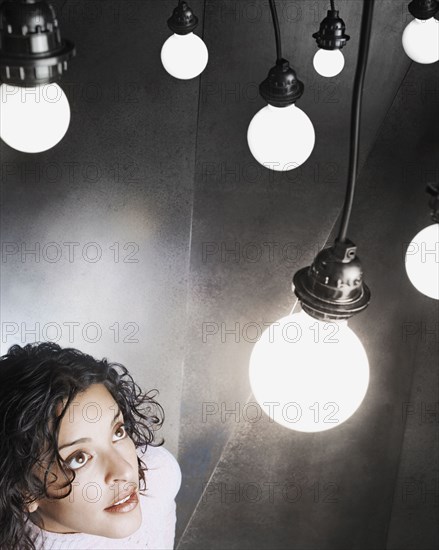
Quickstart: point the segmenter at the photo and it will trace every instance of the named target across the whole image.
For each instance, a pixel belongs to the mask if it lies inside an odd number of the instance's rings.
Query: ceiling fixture
[[[319,252],[312,265],[299,270],[293,277],[293,288],[303,310],[283,318],[269,327],[254,346],[250,361],[250,380],[253,394],[263,410],[276,422],[290,429],[303,432],[318,432],[335,428],[348,419],[359,407],[367,391],[369,380],[369,366],[367,356],[361,341],[347,325],[347,320],[367,307],[370,300],[370,292],[363,280],[363,272],[360,261],[356,254],[356,247],[347,237],[348,224],[352,209],[358,166],[359,138],[362,94],[370,40],[374,0],[364,0],[360,41],[351,112],[351,140],[348,182],[339,233],[334,245]]]
[[[289,63],[282,55],[281,40],[278,17],[274,0],[270,0],[270,6],[275,34],[277,58],[275,66],[270,69],[268,76],[259,86],[260,95],[269,104],[256,113],[250,123],[247,135],[248,143],[251,153],[258,162],[267,168],[278,171],[285,171],[295,169],[304,163],[312,153],[315,142],[315,134],[313,124],[307,115],[294,104],[303,94],[304,86]]]
[[[319,49],[316,53],[313,59],[313,64],[317,73],[325,77],[333,77],[339,74],[342,70],[345,64],[344,57],[341,50],[346,44],[350,37],[345,34],[345,23],[339,16],[339,11],[335,9],[334,0],[330,1],[331,8],[321,23],[319,31],[312,35],[316,40]]]
[[[191,79],[200,75],[206,67],[208,60],[208,50],[203,40],[193,33],[198,24],[198,19],[186,2],[180,0],[178,5],[174,10],[172,15],[167,21],[169,28],[175,33],[167,39],[163,45],[161,52],[161,61],[166,71],[172,76],[179,79]]]
[[[412,240],[408,246],[405,258],[405,265],[407,274],[412,284],[418,291],[431,298],[439,299],[439,184],[430,183],[427,187],[427,191],[431,196],[429,203],[431,210],[431,216],[434,223],[421,230]]]
[[[439,21],[434,18],[434,15],[439,12],[439,4],[438,0],[412,0],[408,6],[408,10],[415,19],[408,24],[405,29],[402,36],[402,42],[405,53],[415,62],[423,64],[430,64],[439,61]]]
[[[26,0],[5,0],[0,6],[0,79],[2,83],[0,87],[0,138],[11,147],[21,152],[34,153],[45,151],[53,147],[64,137],[70,122],[70,107],[66,95],[57,83],[67,69],[68,61],[75,53],[74,43],[62,39],[54,10],[46,1]]]

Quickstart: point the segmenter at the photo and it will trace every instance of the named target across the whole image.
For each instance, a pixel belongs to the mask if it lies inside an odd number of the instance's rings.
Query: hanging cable
[[[351,111],[350,154],[348,180],[344,205],[338,238],[341,243],[346,241],[348,225],[352,210],[358,166],[360,124],[362,95],[369,48],[373,14],[374,0],[364,0],[363,11],[358,60],[354,82],[354,90]]]
[[[333,11],[335,11],[335,4],[334,0],[330,0],[330,4],[332,12]]]
[[[279,22],[276,7],[275,0],[270,0],[270,8],[272,16],[274,29],[275,33],[276,46],[277,58],[278,63],[282,58],[281,36],[280,33]]]
[[[361,262],[356,254],[357,246],[347,238],[347,228],[352,209],[357,174],[362,94],[370,40],[374,0],[363,0],[363,6],[358,59],[355,76],[351,113],[351,123],[349,167],[347,189],[341,219],[340,231],[334,245],[319,252],[315,258],[311,266],[304,267],[294,274],[293,280],[294,292],[299,299],[303,310],[311,316],[324,321],[348,319],[362,311],[368,306],[371,294],[369,289],[363,280],[363,271]]]

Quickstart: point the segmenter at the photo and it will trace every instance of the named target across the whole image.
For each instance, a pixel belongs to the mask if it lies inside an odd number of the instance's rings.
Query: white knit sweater
[[[146,451],[138,449],[138,454],[142,458],[148,469],[145,473],[147,481],[147,496],[138,494],[142,512],[142,525],[138,530],[128,537],[120,539],[113,539],[84,533],[66,534],[53,533],[41,529],[29,521],[29,528],[37,550],[121,550],[125,549],[172,550],[174,544],[176,517],[176,509],[175,498],[181,484],[181,470],[176,460],[171,453],[164,448],[148,446]]]

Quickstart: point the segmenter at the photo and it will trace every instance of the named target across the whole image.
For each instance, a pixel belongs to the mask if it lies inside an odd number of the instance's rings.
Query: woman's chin
[[[111,525],[105,533],[97,533],[101,536],[118,539],[125,538],[136,532],[142,526],[142,513],[139,505],[136,510],[133,510],[133,514],[128,517],[122,514],[112,514]]]

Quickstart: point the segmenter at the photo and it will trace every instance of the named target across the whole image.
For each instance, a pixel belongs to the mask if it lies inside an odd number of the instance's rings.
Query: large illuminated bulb
[[[251,355],[249,372],[252,391],[260,406],[271,419],[287,428],[303,432],[318,432],[335,428],[344,422],[358,409],[367,391],[369,380],[369,366],[366,353],[359,339],[347,325],[347,321],[327,322],[318,321],[302,311],[283,318],[266,329],[255,346]]]
[[[338,75],[342,70],[345,64],[345,60],[341,50],[337,49],[331,50],[327,50],[320,47],[314,56],[313,60],[313,64],[315,69],[321,76],[328,77],[332,77]]]
[[[176,78],[183,79],[190,79],[198,76],[206,67],[208,60],[208,51],[204,41],[191,32],[185,35],[175,34],[175,33],[166,40],[161,51],[161,58],[163,66],[168,73]]]
[[[439,22],[434,17],[426,20],[415,19],[407,25],[403,33],[402,42],[405,53],[414,61],[419,63],[426,64],[434,63],[439,61]]]
[[[435,223],[421,230],[412,240],[407,249],[405,260],[406,272],[411,282],[417,290],[427,296],[435,299],[439,299],[439,224]]]
[[[11,147],[19,151],[30,153],[36,153],[48,150],[56,145],[64,136],[69,126],[70,120],[70,107],[66,96],[61,88],[55,83],[26,88],[5,84],[0,85],[0,137]]]
[[[277,107],[269,104],[255,114],[249,125],[247,136],[249,148],[252,154],[259,163],[272,170],[281,171],[291,170],[303,164],[312,153],[315,142],[315,134],[312,122],[304,112],[293,104],[286,107]]]

